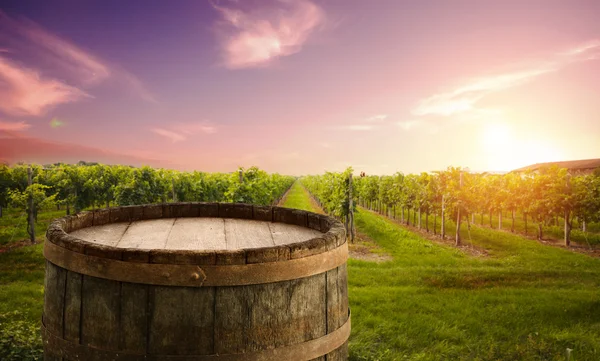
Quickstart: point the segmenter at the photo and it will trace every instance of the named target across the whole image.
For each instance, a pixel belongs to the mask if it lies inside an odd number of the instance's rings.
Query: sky
[[[53,1],[3,0],[0,4],[0,161],[41,163],[95,161],[113,164],[148,165],[173,169],[228,172],[240,167],[257,166],[271,172],[297,175],[339,171],[349,166],[369,174],[417,173],[455,166],[477,171],[506,171],[539,162],[599,158],[600,150],[600,0],[515,0],[493,1],[470,0],[374,1],[352,0],[195,1]]]

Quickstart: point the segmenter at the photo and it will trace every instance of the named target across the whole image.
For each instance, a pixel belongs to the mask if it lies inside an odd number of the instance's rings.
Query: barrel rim
[[[49,226],[46,235],[47,240],[56,245],[77,253],[104,258],[141,263],[215,265],[247,264],[282,261],[306,257],[326,252],[341,246],[346,242],[346,232],[341,222],[328,216],[306,211],[276,206],[262,206],[239,203],[231,203],[180,202],[174,203],[115,207],[83,212],[54,220]],[[84,228],[114,223],[166,218],[183,218],[185,217],[214,217],[276,222],[301,226],[321,231],[323,235],[303,241],[285,245],[234,250],[178,250],[122,248],[95,243],[72,236],[70,232]]]

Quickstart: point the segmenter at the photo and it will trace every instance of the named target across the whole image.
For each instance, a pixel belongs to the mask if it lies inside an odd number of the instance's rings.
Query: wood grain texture
[[[174,223],[172,228],[165,248],[172,250],[213,250],[226,249],[225,226],[223,218],[178,218]]]
[[[149,286],[123,282],[121,285],[121,311],[120,324],[119,349],[131,352],[145,353],[147,349],[148,315],[147,312]]]
[[[238,219],[224,219],[227,249],[231,250],[251,248],[258,248],[274,246],[275,244],[268,223],[264,222]]]
[[[305,241],[322,235],[321,232],[303,227],[281,223],[270,223],[269,226],[271,230],[273,239],[276,245],[285,245]]]
[[[44,289],[45,289],[44,298],[44,321],[48,330],[54,334],[63,336],[64,304],[66,281],[66,275],[67,271],[47,261],[46,264],[46,273]]]
[[[66,275],[67,271],[47,261],[46,264],[46,274],[44,288],[44,323],[49,331],[57,335],[63,336],[63,325],[64,299],[66,283]],[[61,357],[57,357],[52,355],[45,355],[45,361],[63,361]]]
[[[164,249],[167,239],[175,221],[175,219],[158,219],[156,220],[146,220],[132,223],[119,241],[115,246],[122,248],[158,249]]]
[[[64,305],[64,339],[78,343],[80,342],[81,303],[82,285],[83,275],[69,271],[67,271],[66,286]]]
[[[206,355],[212,353],[214,346],[214,339],[213,335],[215,291],[212,287],[202,288],[168,287],[155,286],[151,288],[149,295],[150,306],[149,311],[149,344],[148,350],[150,354],[184,355],[189,354]]]
[[[323,273],[314,276],[296,280],[267,284],[236,287],[221,287],[217,289],[215,312],[215,353],[237,353],[261,350],[267,348],[279,347],[311,340],[325,335],[326,318],[325,313],[325,277]]]
[[[147,249],[192,250],[230,250],[262,248],[301,242],[323,235],[322,231],[290,224],[243,219],[202,217],[190,217],[186,218],[170,218],[135,221],[130,223],[107,224],[74,230],[70,235],[86,241],[108,246],[123,248]]]
[[[346,265],[344,265],[327,272],[327,333],[331,333],[343,325],[348,319],[347,281]],[[327,361],[347,360],[348,354],[347,344],[327,354]]]
[[[71,233],[72,236],[85,240],[111,246],[116,246],[119,241],[123,236],[129,225],[129,223],[116,223],[110,224],[79,229]]]
[[[106,349],[118,349],[119,344],[120,302],[120,282],[88,276],[84,276],[82,286],[81,339],[81,343],[85,345]]]

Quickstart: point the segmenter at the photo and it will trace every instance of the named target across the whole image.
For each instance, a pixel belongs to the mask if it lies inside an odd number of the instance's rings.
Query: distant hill
[[[596,169],[600,168],[600,159],[587,159],[585,160],[580,160],[564,161],[554,162],[538,163],[524,167],[512,171],[515,172],[523,172],[528,170],[535,171],[542,168],[553,166],[557,166],[561,168],[565,168],[574,173],[592,173]]]

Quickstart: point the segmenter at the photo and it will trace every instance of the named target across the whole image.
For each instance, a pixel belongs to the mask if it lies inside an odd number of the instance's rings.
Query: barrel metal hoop
[[[247,353],[229,354],[195,355],[147,355],[123,351],[107,350],[80,344],[66,340],[53,334],[42,324],[42,336],[45,349],[45,353],[71,360],[100,360],[125,361],[243,361],[300,360],[298,361],[307,361],[327,354],[339,348],[348,340],[351,329],[350,309],[348,319],[341,327],[329,334],[309,341],[277,348]]]
[[[78,273],[90,276],[124,282],[169,286],[203,287],[224,286],[237,286],[270,283],[290,280],[307,277],[325,272],[338,267],[346,263],[348,256],[348,249],[347,242],[332,250],[318,254],[301,258],[283,261],[236,265],[193,265],[137,263],[91,256],[69,250],[47,241],[44,247],[44,256],[50,262],[65,269]]]

